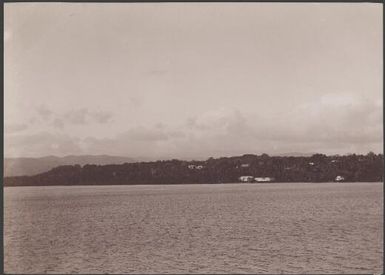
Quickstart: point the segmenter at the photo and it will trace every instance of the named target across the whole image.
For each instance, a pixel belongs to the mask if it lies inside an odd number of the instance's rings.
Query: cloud
[[[83,125],[95,123],[98,124],[105,124],[111,122],[113,117],[112,113],[108,111],[98,110],[90,110],[86,108],[82,108],[74,109],[64,112],[60,113],[55,113],[49,108],[45,105],[41,105],[36,108],[37,115],[40,121],[47,122],[55,128],[62,129],[67,125]]]
[[[151,129],[143,127],[134,127],[136,128],[132,128],[125,132],[117,136],[118,139],[126,139],[129,141],[155,141],[166,140],[168,139],[168,135],[161,129],[157,128]]]
[[[25,135],[20,134],[18,135],[14,135],[11,137],[7,135],[4,138],[4,152],[5,156],[34,157],[34,156],[55,155],[78,154],[82,152],[80,145],[79,147],[80,140],[77,138],[62,134],[54,134],[46,132],[41,132],[33,134]]]
[[[49,120],[52,116],[53,115],[53,111],[49,109],[46,105],[41,105],[37,107],[36,110],[38,114],[39,118],[43,119],[45,121]]]
[[[52,123],[52,125],[56,128],[63,129],[64,125],[64,124],[63,120],[59,118],[55,118]]]
[[[92,152],[92,154],[99,154],[122,155],[126,156],[139,157],[148,156],[156,158],[161,156],[163,152],[161,152],[163,147],[159,143],[157,139],[157,141],[146,139],[148,140],[136,139],[131,137],[124,134],[120,134],[112,138],[100,138],[90,137],[86,138],[82,141],[81,145],[84,151],[88,152]]]
[[[102,111],[98,110],[100,111],[89,112],[88,114],[91,119],[95,122],[100,124],[104,124],[110,122],[113,116],[111,112],[103,111]]]
[[[89,111],[85,108],[80,108],[82,109],[76,109],[65,113],[63,117],[63,120],[68,123],[78,125],[82,125],[86,124],[86,122],[87,116]]]
[[[362,153],[370,151],[381,152],[383,147],[382,140],[382,106],[376,102],[363,99],[335,97],[331,94],[314,101],[309,101],[290,109],[282,110],[280,114],[275,110],[270,111],[248,110],[240,110],[233,108],[222,108],[211,110],[190,118],[180,125],[169,125],[162,122],[151,125],[132,127],[109,138],[88,137],[82,140],[64,135],[45,134],[25,136],[20,135],[13,139],[7,139],[6,145],[9,152],[24,152],[28,154],[56,154],[75,153],[125,155],[134,157],[165,158],[201,158],[237,155],[247,153],[256,153],[280,154],[290,152],[310,153],[317,152],[329,154]],[[109,113],[96,115],[86,109],[78,109],[71,113],[70,118],[66,121],[60,117],[53,120],[53,124],[59,128],[66,123],[90,123],[95,120],[105,124],[111,117]]]
[[[75,109],[67,112],[62,116],[61,117],[64,122],[64,123],[68,124],[81,125],[93,123],[104,124],[110,122],[113,116],[111,112],[98,110],[96,111],[91,111],[85,108],[81,108],[79,109]]]
[[[75,109],[68,112],[63,115],[62,118],[65,124],[83,125],[92,123],[103,124],[110,122],[112,119],[113,115],[111,112],[107,111],[103,111],[99,110],[95,111],[91,111],[85,108],[80,108],[82,109]]]
[[[5,124],[4,128],[5,132],[5,134],[11,134],[20,132],[25,130],[29,127],[28,126],[27,124]]]
[[[274,111],[261,113],[257,111],[251,112],[242,112],[230,109],[219,109],[187,120],[185,124],[188,133],[189,139],[177,141],[177,148],[189,149],[183,154],[195,156],[212,154],[216,156],[246,153],[272,153],[276,154],[295,151],[302,152],[320,152],[331,153],[366,152],[370,150],[382,152],[382,107],[371,101],[353,99],[349,101],[343,100],[340,96],[339,100],[331,101],[333,96],[328,96],[326,100],[308,102],[292,110],[280,113]]]
[[[286,130],[297,129],[298,137],[303,138],[299,141],[312,141],[317,140],[331,143],[335,142],[356,143],[370,143],[382,141],[382,106],[378,105],[375,101],[370,101],[363,98],[355,98],[351,96],[338,96],[326,95],[320,98],[319,102],[311,102],[304,104],[289,116],[287,120]],[[297,128],[293,123],[298,123]]]
[[[88,152],[92,152],[95,154],[100,154],[104,153],[118,155],[124,155],[136,157],[141,157],[160,158],[166,155],[170,148],[173,148],[174,140],[183,139],[185,136],[184,132],[179,130],[173,129],[166,125],[157,123],[152,127],[139,126],[131,128],[123,132],[118,134],[112,138],[101,138],[89,137],[83,140],[82,145],[84,150]]]

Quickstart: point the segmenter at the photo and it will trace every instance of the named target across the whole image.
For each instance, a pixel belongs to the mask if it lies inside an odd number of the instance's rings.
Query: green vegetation
[[[117,165],[70,165],[60,166],[43,173],[34,176],[6,177],[4,181],[4,186],[63,185],[123,185],[146,184],[175,184],[198,183],[225,183],[238,182],[240,176],[249,175],[256,177],[273,177],[276,182],[327,182],[334,181],[337,176],[342,176],[345,181],[383,181],[383,155],[371,153],[364,155],[358,155],[354,154],[342,156],[328,156],[321,154],[316,154],[310,157],[271,157],[266,154],[258,155],[249,154],[235,157],[211,158],[205,161],[187,161],[173,160],[150,162],[128,163]]]

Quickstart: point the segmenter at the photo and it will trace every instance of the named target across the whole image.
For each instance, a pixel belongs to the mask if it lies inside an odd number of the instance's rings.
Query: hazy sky
[[[317,152],[331,154],[382,152],[382,49],[382,5],[369,3],[321,3],[122,3],[6,3],[4,20],[5,66],[5,157],[81,154],[104,154],[153,158],[203,158],[251,153],[256,154],[267,153],[272,155],[294,152]]]

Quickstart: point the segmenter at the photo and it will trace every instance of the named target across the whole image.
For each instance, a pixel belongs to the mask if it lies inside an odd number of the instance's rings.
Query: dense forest
[[[266,154],[258,155],[249,154],[235,157],[210,158],[205,161],[191,161],[171,160],[151,162],[128,163],[113,165],[65,165],[54,168],[47,172],[32,176],[5,177],[4,186],[61,185],[123,185],[146,184],[175,184],[198,183],[226,183],[239,182],[240,176],[265,177],[271,177],[276,182],[328,182],[335,181],[337,176],[343,177],[344,181],[366,181],[383,181],[383,155],[371,153],[364,155],[353,154],[341,156],[327,156],[323,154],[315,154],[310,157],[290,157],[270,156]]]

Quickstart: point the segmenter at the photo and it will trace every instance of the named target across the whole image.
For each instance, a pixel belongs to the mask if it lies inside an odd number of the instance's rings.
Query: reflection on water
[[[66,187],[21,187],[5,188],[5,219],[4,223],[5,245],[5,272],[12,273],[260,273],[382,273],[383,243],[382,183],[332,183],[310,184],[305,183],[283,184],[270,184],[173,185],[153,186],[88,186]]]

